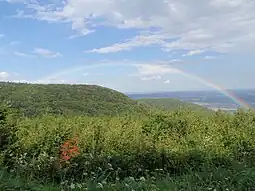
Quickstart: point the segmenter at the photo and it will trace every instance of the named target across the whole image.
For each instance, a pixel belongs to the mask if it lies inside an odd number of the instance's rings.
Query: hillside
[[[0,107],[0,190],[45,190],[49,191],[62,190],[113,190],[117,191],[128,190],[238,190],[254,190],[255,181],[255,141],[254,137],[255,117],[254,113],[239,110],[233,115],[223,112],[217,112],[212,115],[206,115],[208,110],[200,106],[172,99],[148,99],[135,101],[121,93],[105,88],[97,86],[73,85],[45,85],[0,83],[0,99],[5,103],[19,109],[27,115],[36,117],[24,117],[11,108],[7,107]],[[122,112],[126,115],[110,116],[101,116],[118,114]],[[63,114],[58,116],[48,115],[48,113]],[[161,106],[166,110],[157,112]],[[72,116],[81,114],[90,116]],[[179,111],[170,112],[180,108]],[[183,108],[191,108],[191,111]],[[146,114],[142,116],[137,113]]]
[[[30,118],[17,116],[8,108],[0,108],[0,190],[28,190],[47,191],[72,190],[111,191],[156,190],[161,191],[176,190],[195,191],[210,190],[235,191],[254,190],[255,180],[255,119],[254,112],[247,112],[240,110],[233,115],[221,112],[208,116],[197,115],[198,112],[183,110],[172,112],[151,112],[149,116],[135,117],[132,112],[124,116],[97,117],[79,116],[57,116],[47,115]]]
[[[147,99],[141,99],[137,100],[138,102],[139,103],[148,105],[152,107],[159,108],[163,109],[167,111],[173,111],[182,108],[188,108],[195,111],[201,111],[204,113],[214,113],[213,111],[202,106],[195,104],[194,104],[190,102],[181,101],[177,99],[169,98],[157,98],[149,99],[145,98]]]
[[[77,115],[87,115],[91,116],[104,115],[114,115],[129,111],[136,112],[141,112],[142,107],[138,105],[136,101],[119,92],[106,88],[94,85],[77,85],[53,84],[49,85],[33,84],[7,83],[2,82],[0,85],[0,99],[2,103],[10,105],[14,108],[18,109],[27,116],[35,116],[40,114],[49,113],[54,114]]]

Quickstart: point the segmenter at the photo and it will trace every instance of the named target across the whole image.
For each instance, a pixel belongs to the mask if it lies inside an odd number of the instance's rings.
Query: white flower
[[[103,185],[100,183],[98,183],[97,188],[103,188]]]
[[[82,187],[82,185],[81,184],[77,184],[77,187],[81,189]]]
[[[71,183],[71,184],[70,188],[73,189],[75,189],[75,184]]]

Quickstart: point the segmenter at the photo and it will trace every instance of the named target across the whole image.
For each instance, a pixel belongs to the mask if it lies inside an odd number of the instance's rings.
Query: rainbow
[[[250,110],[250,109],[253,110],[255,109],[242,99],[237,96],[232,92],[208,80],[206,80],[196,75],[190,73],[184,72],[186,71],[180,70],[178,69],[180,74],[182,74],[184,76],[188,77],[204,84],[214,89],[219,91],[221,93],[232,100],[232,101],[240,106],[245,109]]]
[[[218,91],[230,99],[235,103],[245,109],[250,110],[255,110],[253,107],[243,100],[237,96],[232,92],[210,81],[193,74],[186,72],[186,71],[171,67],[171,68],[178,72],[176,73],[195,80],[201,83]],[[46,81],[51,79],[55,79],[62,76],[68,75],[68,74],[80,71],[91,68],[114,65],[123,65],[132,66],[132,64],[128,63],[121,64],[119,63],[114,63],[110,64],[98,64],[87,66],[83,66],[70,69],[61,71],[50,76],[44,78],[38,81]],[[171,66],[168,65],[163,65],[169,67]],[[135,65],[134,63],[133,66]]]

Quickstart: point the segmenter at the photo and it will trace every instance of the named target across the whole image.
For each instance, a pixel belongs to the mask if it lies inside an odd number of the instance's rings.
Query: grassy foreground
[[[158,190],[169,191],[171,190],[176,191],[183,190],[187,191],[218,190],[250,190],[254,190],[255,168],[240,167],[236,166],[236,169],[226,169],[219,167],[212,169],[209,174],[208,172],[210,169],[200,172],[190,172],[185,175],[174,177],[173,178],[169,177],[158,179],[143,179],[135,180],[131,178],[127,178],[122,181],[117,181],[110,183],[105,182],[101,183],[96,181],[78,182],[75,183],[66,181],[61,184],[55,184],[51,182],[44,182],[36,181],[30,178],[24,179],[23,175],[13,175],[8,173],[4,170],[0,171],[0,190],[24,190],[47,191],[72,190],[110,190],[108,191],[114,190],[118,191],[125,190]]]
[[[111,117],[71,117],[45,115],[32,118],[21,117],[13,111],[3,109],[0,113],[1,154],[0,161],[1,168],[0,181],[0,190],[140,190],[255,190],[255,113],[240,111],[233,115],[217,112],[213,115],[203,116],[196,112],[184,109],[171,112],[153,112],[149,116],[137,117],[133,116]]]

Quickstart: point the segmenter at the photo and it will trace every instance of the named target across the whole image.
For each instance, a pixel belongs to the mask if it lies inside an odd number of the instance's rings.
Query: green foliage
[[[14,135],[17,122],[20,117],[19,113],[15,110],[6,105],[0,105],[0,148],[3,149],[4,149],[6,145],[10,144],[10,143],[14,137],[13,137]]]
[[[0,99],[8,105],[0,107],[0,168],[0,190],[119,190],[253,190],[255,183],[255,115],[253,111],[247,112],[240,110],[233,114],[221,112],[213,112],[197,106],[188,107],[183,103],[168,99],[149,103],[141,102],[137,103],[123,95],[114,91],[96,86],[46,85],[36,85],[1,83]],[[67,151],[62,149],[67,146],[70,140],[75,140],[76,155],[64,157]],[[157,102],[166,106],[175,106],[169,111],[156,109]],[[72,148],[68,148],[71,154]],[[184,104],[180,107],[179,103]]]
[[[205,115],[212,115],[214,112],[211,110],[199,105],[188,102],[177,100],[179,99],[165,98],[156,98],[152,99],[139,99],[137,103],[144,104],[151,106],[153,108],[161,109],[167,111],[174,111],[182,109],[186,110],[189,109],[195,111],[200,111],[200,114]]]
[[[129,98],[123,94],[113,90],[95,85],[66,85],[62,84],[52,85],[28,84],[10,83],[0,82],[0,99],[2,103],[10,105],[14,108],[19,109],[25,116],[37,116],[43,114],[66,115],[66,116],[75,115],[86,115],[90,116],[107,115],[116,115],[124,113],[131,113],[129,112],[137,113],[144,111],[144,107],[140,105],[135,101]]]
[[[254,173],[249,174],[255,167],[254,161],[255,155],[255,113],[239,111],[233,115],[217,112],[213,115],[205,117],[194,111],[182,109],[174,112],[152,112],[149,116],[141,118],[130,115],[115,117],[88,117],[82,116],[78,117],[52,116],[47,115],[30,118],[23,117],[15,126],[15,139],[5,147],[3,164],[10,171],[22,173],[24,178],[31,177],[49,182],[54,182],[63,186],[78,185],[84,183],[86,187],[97,189],[97,185],[110,189],[113,183],[119,191],[126,184],[139,188],[143,186],[141,179],[148,181],[147,186],[161,187],[165,181],[173,182],[168,185],[177,190],[188,188],[189,184],[201,190],[206,187],[220,189],[224,187],[231,189],[237,185],[233,180],[243,181],[243,185],[240,189],[252,189]],[[72,158],[68,161],[61,163],[60,148],[68,139],[78,138],[79,155]],[[239,174],[247,169],[247,179]],[[127,183],[128,177],[132,177],[137,182]],[[152,183],[154,178],[161,180],[160,184]],[[10,122],[3,117],[5,125]],[[209,177],[212,182],[207,182]]]
[[[255,182],[255,168],[243,167],[242,168],[238,167],[231,169],[226,169],[219,167],[214,169],[204,169],[199,172],[187,172],[187,174],[180,176],[169,177],[163,178],[152,177],[149,179],[142,177],[138,179],[134,179],[133,177],[129,177],[122,181],[108,182],[105,181],[99,182],[91,180],[79,182],[65,181],[60,184],[55,184],[48,182],[44,182],[36,181],[30,178],[24,178],[24,176],[17,174],[15,176],[3,170],[0,171],[0,190],[22,190],[45,191],[51,191],[70,190],[79,191],[83,190],[96,191],[104,190],[109,191],[129,191],[133,190],[140,191],[146,191],[153,190],[168,191],[172,190],[176,191],[183,190],[192,191],[217,190],[215,191],[226,190],[236,191],[245,190],[253,190]]]

